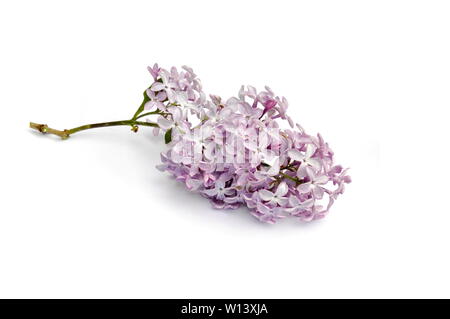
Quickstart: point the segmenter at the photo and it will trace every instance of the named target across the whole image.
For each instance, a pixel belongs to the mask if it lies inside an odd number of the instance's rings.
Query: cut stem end
[[[56,135],[60,137],[62,139],[67,139],[70,135],[68,131],[69,130],[62,130],[64,131],[54,129],[47,126],[49,125],[45,124],[40,124],[32,122],[30,122],[29,127],[38,131],[44,134],[48,134],[47,133]]]

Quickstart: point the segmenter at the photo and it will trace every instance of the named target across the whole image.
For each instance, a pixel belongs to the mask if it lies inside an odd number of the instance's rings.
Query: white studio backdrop
[[[330,298],[450,297],[449,210],[445,202],[448,191],[448,109],[450,105],[450,4],[445,1],[169,1],[18,1],[0,1],[0,104],[2,109],[0,175],[0,297],[55,298]],[[155,169],[165,144],[143,127],[136,135],[123,126],[82,132],[65,141],[38,134],[27,128],[29,120],[63,129],[85,123],[131,118],[151,78],[145,67],[157,62],[163,67],[190,65],[201,78],[206,92],[227,97],[236,95],[242,83],[262,89],[265,84],[290,101],[290,115],[310,133],[320,132],[335,152],[337,162],[350,167],[353,181],[325,219],[308,224],[286,219],[275,225],[261,224],[244,209],[229,212],[213,210],[203,197],[189,193],[167,175]]]

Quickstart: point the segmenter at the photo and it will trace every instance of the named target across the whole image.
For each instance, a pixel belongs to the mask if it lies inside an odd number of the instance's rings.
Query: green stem
[[[282,172],[280,172],[280,175],[293,181],[297,184],[301,184],[303,182],[297,178],[291,176]]]
[[[296,166],[294,164],[290,164],[285,166],[280,167],[280,170],[282,170],[286,169],[292,171],[296,171]]]
[[[154,114],[164,115],[168,113],[165,113],[159,110],[155,110],[157,111],[148,112],[140,115],[135,118],[135,120],[136,120],[149,115],[156,115]]]
[[[45,124],[39,124],[30,122],[30,128],[37,130],[42,133],[47,133],[57,135],[63,139],[67,139],[70,135],[84,130],[103,127],[117,126],[130,125],[133,131],[137,133],[138,126],[143,126],[158,127],[158,124],[154,123],[138,121],[134,120],[124,120],[120,121],[116,121],[97,123],[84,125],[73,128],[72,129],[58,130],[49,127]]]
[[[150,99],[147,94],[145,89],[145,91],[143,93],[144,98],[141,104],[135,113],[132,118],[132,120],[136,120],[139,115],[140,114],[144,111],[145,105]]]

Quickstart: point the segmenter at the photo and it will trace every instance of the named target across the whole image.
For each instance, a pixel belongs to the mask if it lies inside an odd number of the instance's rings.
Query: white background
[[[423,297],[450,297],[450,217],[448,205],[448,110],[450,103],[450,5],[448,1],[66,1],[41,1],[0,1],[0,148],[0,297],[114,298],[208,298]],[[65,141],[33,132],[27,128],[29,120],[61,129],[106,120],[129,119],[140,103],[142,92],[152,80],[145,67],[156,62],[165,67],[191,65],[203,81],[205,91],[227,97],[236,94],[241,84],[251,84],[261,88],[266,84],[290,101],[290,114],[310,133],[320,132],[335,151],[337,162],[350,167],[353,180],[326,219],[308,224],[289,219],[274,225],[261,224],[244,209],[231,212],[213,210],[205,199],[184,190],[179,184],[154,168],[165,145],[144,128],[134,135],[126,126],[82,132]]]

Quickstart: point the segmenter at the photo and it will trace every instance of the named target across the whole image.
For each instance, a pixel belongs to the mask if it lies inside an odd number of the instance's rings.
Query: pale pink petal
[[[302,179],[307,176],[306,165],[300,165],[299,169],[297,171],[297,177],[301,179]]]
[[[323,175],[319,176],[314,179],[314,183],[317,184],[323,184],[327,183],[329,179],[328,178],[326,175]]]
[[[174,122],[180,122],[182,120],[183,116],[183,114],[180,108],[178,107],[172,107],[170,110],[171,113],[173,118]]]
[[[266,174],[270,176],[273,176],[278,175],[278,174],[280,170],[280,160],[281,159],[277,158],[271,163],[271,166],[267,172]]]
[[[311,183],[306,183],[299,185],[297,188],[297,189],[299,192],[300,193],[306,193],[310,192],[312,185]]]
[[[216,144],[211,142],[207,144],[203,152],[206,159],[211,160],[213,160],[214,159],[215,147]]]
[[[320,163],[317,159],[311,158],[309,158],[304,161],[307,163],[315,169],[317,170],[320,169]]]
[[[175,89],[179,86],[174,82],[169,82],[167,86],[170,88]]]
[[[169,102],[174,103],[176,102],[176,97],[174,93],[171,89],[167,89],[169,90],[166,90],[167,97],[169,101]]]
[[[324,193],[324,189],[323,188],[319,186],[315,186],[313,189],[314,196],[318,199],[321,199],[322,198]]]
[[[306,158],[310,158],[315,152],[316,151],[316,147],[312,144],[308,144],[306,150],[306,155],[305,153]]]
[[[246,184],[248,178],[248,174],[242,174],[241,176],[240,174],[236,182],[237,185],[242,186]]]
[[[305,208],[309,208],[312,207],[315,201],[316,200],[312,199],[313,198],[307,200],[303,202],[302,201],[300,205]]]
[[[146,110],[150,110],[155,107],[156,103],[157,102],[152,101],[148,101],[144,106],[145,111]]]
[[[293,149],[288,151],[288,155],[292,160],[299,161],[303,161],[305,157],[300,151]]]
[[[272,192],[265,189],[261,189],[263,190],[259,190],[258,193],[260,198],[265,201],[269,201],[273,199],[274,195]]]
[[[291,117],[286,115],[286,118],[291,128],[294,128],[295,125],[294,122]]]
[[[268,135],[265,133],[260,133],[258,137],[258,148],[261,150],[263,150],[267,148],[270,143],[270,141]]]
[[[151,87],[151,90],[154,91],[160,91],[164,89],[165,87],[165,85],[159,82],[155,82]]]
[[[161,91],[156,95],[156,99],[159,101],[164,101],[167,97],[167,95],[165,91]]]
[[[178,92],[180,93],[175,93],[176,98],[179,104],[181,104],[183,106],[187,104],[188,104],[188,102],[187,93],[185,92]]]
[[[305,168],[307,176],[312,180],[315,180],[316,176],[315,172],[309,167],[307,167]]]
[[[164,84],[164,87],[167,83],[168,85],[169,79],[169,73],[165,70],[161,70],[159,75],[161,79]]]
[[[279,196],[280,197],[286,195],[286,194],[288,191],[288,187],[286,183],[287,182],[284,182],[280,183],[275,193],[275,195]]]
[[[168,120],[165,118],[161,116],[160,116],[157,121],[159,126],[164,129],[169,129],[173,126],[173,122]]]
[[[186,180],[186,185],[189,190],[197,190],[201,185],[202,183],[203,182],[195,179],[190,178]]]
[[[212,197],[213,196],[217,195],[217,192],[215,188],[211,189],[209,189],[203,190],[203,193],[207,195]]]
[[[225,195],[226,195],[230,196],[228,195],[232,195],[236,192],[235,191],[234,189],[225,189],[224,191]]]
[[[257,210],[263,214],[271,214],[272,212],[272,210],[268,207],[259,202],[257,204]]]
[[[297,196],[291,195],[289,198],[289,202],[290,206],[295,207],[299,205],[300,205],[301,202],[300,201]]]
[[[156,99],[155,98],[155,94],[150,88],[146,90],[146,93],[148,97],[152,100]]]
[[[156,107],[161,110],[163,110],[165,107],[163,103],[158,101],[159,102],[155,102]]]
[[[280,206],[286,206],[288,202],[288,199],[283,197],[281,198],[277,198],[277,201]]]

